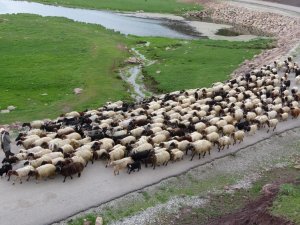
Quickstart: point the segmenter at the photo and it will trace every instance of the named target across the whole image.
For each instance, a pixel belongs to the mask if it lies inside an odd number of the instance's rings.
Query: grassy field
[[[272,45],[271,40],[259,40],[247,42],[234,42],[224,41],[202,40],[186,41],[174,40],[170,40],[159,38],[142,39],[151,43],[149,47],[142,46],[138,48],[147,58],[157,61],[152,65],[144,68],[144,72],[147,86],[155,92],[168,92],[182,89],[203,87],[218,81],[222,81],[227,80],[229,75],[246,59],[251,59],[256,54],[260,53],[262,49],[271,47]]]
[[[0,47],[1,51],[0,60],[0,109],[4,109],[9,105],[17,106],[17,110],[9,114],[0,114],[0,124],[16,121],[24,121],[33,119],[57,116],[61,113],[75,109],[84,109],[88,107],[97,107],[109,100],[128,99],[129,95],[126,91],[123,81],[119,79],[115,70],[124,59],[128,56],[128,52],[123,50],[121,46],[125,44],[124,36],[106,30],[98,26],[72,22],[66,19],[56,18],[46,18],[29,15],[1,15],[0,20]],[[73,89],[77,87],[83,88],[84,92],[76,97],[73,93]]]
[[[283,184],[281,187],[279,196],[273,204],[272,211],[274,215],[284,217],[292,221],[296,224],[300,224],[300,185],[287,184]],[[300,177],[298,177],[299,181]]]
[[[0,114],[0,124],[9,123],[16,121],[24,122],[35,119],[50,118],[55,118],[61,113],[73,110],[83,110],[87,108],[96,108],[111,100],[130,100],[127,84],[121,80],[118,74],[118,70],[130,53],[124,47],[135,47],[143,53],[149,60],[156,60],[156,64],[143,68],[146,75],[146,84],[159,92],[166,92],[181,89],[209,86],[214,82],[227,79],[228,75],[246,58],[250,58],[269,45],[269,41],[239,42],[212,41],[208,40],[187,41],[164,38],[143,38],[130,36],[126,37],[95,25],[83,24],[60,18],[43,17],[23,14],[24,15],[0,15],[0,35],[1,39],[0,46],[1,51],[0,60],[0,109],[4,109],[10,105],[15,105],[18,109],[8,114]],[[72,93],[75,87],[83,88],[83,94],[76,96]],[[139,44],[142,40],[151,42],[149,47]]]
[[[110,10],[133,11],[155,12],[164,13],[168,13],[181,14],[187,11],[194,10],[201,10],[202,8],[200,5],[183,3],[183,1],[175,0],[91,0],[87,1],[81,0],[34,0],[32,1],[43,3],[55,5],[61,5],[70,7],[83,8],[99,9]]]

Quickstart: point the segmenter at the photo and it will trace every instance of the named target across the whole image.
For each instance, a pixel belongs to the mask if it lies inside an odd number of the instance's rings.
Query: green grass
[[[177,14],[181,14],[187,11],[196,10],[200,10],[203,8],[197,4],[191,4],[183,3],[183,1],[175,0],[89,0],[87,1],[81,0],[34,0],[33,1],[37,2],[57,5],[61,5],[70,7],[83,8],[100,9],[109,10],[132,11],[139,11],[141,10],[147,12],[171,13]]]
[[[272,212],[274,215],[284,217],[292,221],[296,224],[300,224],[300,185],[296,186],[296,185],[289,184],[285,184],[281,186],[279,197],[277,197],[276,201],[273,203]]]
[[[165,92],[190,88],[209,86],[214,82],[227,79],[229,74],[245,59],[251,57],[270,45],[270,41],[266,40],[247,42],[234,42],[203,40],[187,41],[164,38],[144,38],[131,36],[127,37],[105,29],[100,26],[74,22],[70,20],[61,18],[44,17],[23,14],[21,15],[0,15],[0,22],[0,69],[0,109],[4,109],[10,105],[17,106],[16,110],[8,114],[0,114],[0,124],[9,123],[16,121],[27,122],[35,119],[54,118],[64,112],[96,108],[108,101],[123,100],[131,100],[127,90],[131,90],[126,83],[122,81],[118,74],[118,69],[124,66],[123,62],[130,54],[124,47],[135,47],[143,53],[149,60],[156,60],[155,64],[144,68],[146,85],[158,92]],[[73,89],[77,87],[83,88],[83,93],[77,96],[73,95]],[[141,41],[151,41],[150,47],[142,47]],[[155,73],[160,70],[160,74]]]
[[[130,202],[126,202],[126,206],[119,204],[115,208],[108,207],[101,211],[101,215],[104,221],[104,225],[117,220],[131,216],[141,211],[154,206],[158,204],[162,204],[167,202],[171,197],[180,196],[196,196],[200,194],[206,197],[206,191],[214,189],[222,188],[225,185],[233,184],[236,180],[237,176],[233,177],[223,173],[223,175],[215,177],[210,178],[204,181],[200,181],[196,179],[189,179],[189,183],[181,186],[182,187],[178,187],[178,183],[187,183],[180,180],[180,178],[175,182],[159,187],[159,189],[152,193],[146,192],[145,191],[141,193],[143,198],[139,200],[134,199]],[[84,218],[94,223],[97,216],[97,214],[92,214],[92,213],[68,222],[69,225],[82,225]]]
[[[255,54],[259,54],[263,49],[272,47],[272,42],[269,40],[258,40],[247,42],[233,42],[225,41],[201,40],[187,41],[173,40],[162,38],[146,38],[142,39],[151,42],[150,47],[140,47],[139,49],[148,59],[157,60],[152,66],[145,67],[143,71],[146,79],[146,83],[153,91],[161,93],[184,89],[204,87],[210,85],[215,82],[227,80],[229,76],[238,66],[242,62],[247,59],[251,59]]]
[[[115,71],[129,54],[118,46],[126,45],[126,40],[123,36],[107,30],[99,26],[73,22],[67,19],[42,17],[30,15],[0,15],[0,53],[0,109],[4,109],[9,105],[17,106],[17,110],[9,114],[1,114],[0,123],[8,123],[17,120],[21,121],[49,117],[56,117],[61,113],[75,109],[82,110],[86,108],[98,107],[109,100],[129,99],[129,96],[123,82]],[[77,96],[73,95],[73,89],[77,87],[83,88],[83,93]]]

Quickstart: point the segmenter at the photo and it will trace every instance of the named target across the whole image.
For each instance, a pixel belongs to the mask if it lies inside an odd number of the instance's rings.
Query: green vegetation
[[[260,53],[261,49],[271,48],[273,44],[270,40],[256,40],[248,42],[232,42],[226,41],[200,40],[186,41],[161,38],[146,38],[142,39],[151,43],[149,47],[142,46],[138,49],[149,59],[157,61],[152,65],[144,68],[144,73],[147,86],[155,92],[167,92],[184,89],[192,88],[196,88],[208,86],[215,82],[227,80],[229,76],[238,66],[242,62],[247,59],[251,59],[254,55]]]
[[[219,176],[215,176],[201,182],[195,178],[188,178],[188,183],[184,178],[178,177],[176,181],[168,184],[164,186],[160,186],[158,190],[153,193],[146,192],[142,192],[143,198],[139,200],[134,199],[128,202],[126,202],[126,206],[121,204],[112,208],[113,207],[108,207],[101,211],[101,215],[104,221],[104,225],[108,224],[110,222],[118,220],[122,218],[128,217],[148,208],[156,205],[165,203],[173,197],[180,196],[200,196],[207,197],[207,191],[214,189],[221,189],[225,185],[231,185],[238,179],[237,176],[232,176],[225,174]],[[69,221],[69,225],[79,225],[83,224],[84,219],[94,222],[97,216],[96,214],[87,214],[85,216],[72,221]],[[177,184],[183,184],[180,186]]]
[[[259,180],[255,181],[250,189],[239,189],[232,193],[223,192],[224,188],[234,184],[238,181],[242,179],[243,175],[219,173],[218,175],[210,176],[201,180],[190,173],[177,177],[158,187],[151,191],[141,191],[141,198],[120,201],[112,207],[105,206],[100,212],[99,216],[104,219],[104,224],[119,220],[123,218],[129,217],[150,207],[165,203],[173,197],[196,196],[202,198],[209,198],[209,203],[203,207],[193,208],[188,206],[182,205],[180,211],[174,215],[163,212],[158,216],[161,224],[169,224],[176,217],[176,224],[193,224],[202,225],[207,224],[208,220],[212,218],[217,218],[224,215],[235,212],[243,207],[251,201],[255,200],[260,197],[262,188],[265,184],[270,183],[281,178],[286,178],[295,179],[299,175],[297,170],[290,167],[264,171]],[[300,191],[299,186],[293,186],[289,184],[284,184],[281,192],[285,199],[282,201],[282,197],[279,197],[281,207],[286,209],[278,214],[278,202],[274,203],[273,211],[277,215],[286,217],[292,220],[299,225],[299,199]],[[91,213],[77,219],[68,222],[69,225],[81,225],[84,219],[94,222],[98,214]],[[201,173],[209,172],[202,169]],[[288,205],[289,200],[292,204]]]
[[[126,40],[123,36],[107,30],[99,26],[73,22],[69,20],[60,18],[48,18],[30,15],[0,15],[0,47],[1,51],[0,60],[0,109],[4,109],[9,105],[14,105],[18,109],[8,114],[1,114],[0,123],[8,123],[16,120],[23,121],[48,117],[56,117],[61,113],[75,109],[80,110],[87,108],[95,108],[110,100],[128,99],[129,95],[126,91],[125,84],[118,76],[116,70],[129,54],[123,47]],[[83,93],[77,96],[73,95],[73,89],[77,87],[83,88]]]
[[[158,92],[165,92],[182,89],[209,86],[214,82],[227,79],[229,74],[245,59],[251,57],[270,45],[270,40],[260,40],[249,42],[235,42],[204,40],[190,41],[162,38],[144,38],[131,36],[127,37],[105,29],[100,26],[74,22],[67,19],[36,16],[24,14],[20,15],[0,15],[1,54],[0,59],[0,111],[10,105],[15,105],[18,109],[8,114],[1,114],[0,123],[10,123],[16,121],[28,121],[36,119],[51,118],[56,118],[59,114],[73,110],[83,110],[87,108],[96,108],[108,101],[125,100],[132,100],[127,90],[131,90],[126,83],[122,81],[118,74],[119,68],[124,66],[124,61],[130,54],[126,47],[135,47],[150,60],[155,60],[154,64],[144,68],[146,86]],[[77,96],[73,95],[73,88],[83,88],[83,93]],[[149,47],[139,44],[146,40],[151,43]]]
[[[300,224],[300,185],[285,184],[281,186],[281,187],[279,196],[273,204],[272,211],[273,215],[284,217],[292,221],[296,224]]]
[[[87,1],[81,0],[71,0],[73,1],[65,0],[34,0],[32,1],[49,4],[60,5],[71,7],[83,8],[100,9],[109,10],[132,11],[154,12],[165,13],[170,13],[181,14],[187,11],[196,10],[200,10],[203,8],[197,4],[189,4],[182,1],[174,0],[91,0]]]

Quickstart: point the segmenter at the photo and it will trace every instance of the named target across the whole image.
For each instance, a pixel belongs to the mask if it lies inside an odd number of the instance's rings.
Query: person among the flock
[[[1,147],[5,154],[5,157],[8,158],[10,158],[8,157],[14,155],[11,151],[10,143],[11,143],[10,137],[8,132],[4,129],[2,129],[4,128],[0,129],[1,141]]]

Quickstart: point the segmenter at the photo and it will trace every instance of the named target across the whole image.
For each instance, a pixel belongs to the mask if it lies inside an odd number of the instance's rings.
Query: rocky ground
[[[300,17],[290,17],[267,11],[257,11],[236,5],[234,2],[226,1],[217,2],[213,1],[208,2],[200,0],[194,0],[205,5],[205,10],[198,12],[194,12],[188,13],[188,16],[199,18],[204,20],[209,19],[213,20],[214,22],[230,24],[245,30],[249,30],[250,32],[262,35],[267,35],[276,38],[277,42],[275,48],[263,52],[250,61],[246,61],[232,74],[235,76],[242,74],[246,71],[248,71],[252,68],[260,67],[267,63],[272,63],[275,59],[280,59],[288,54],[299,45],[300,35]]]

